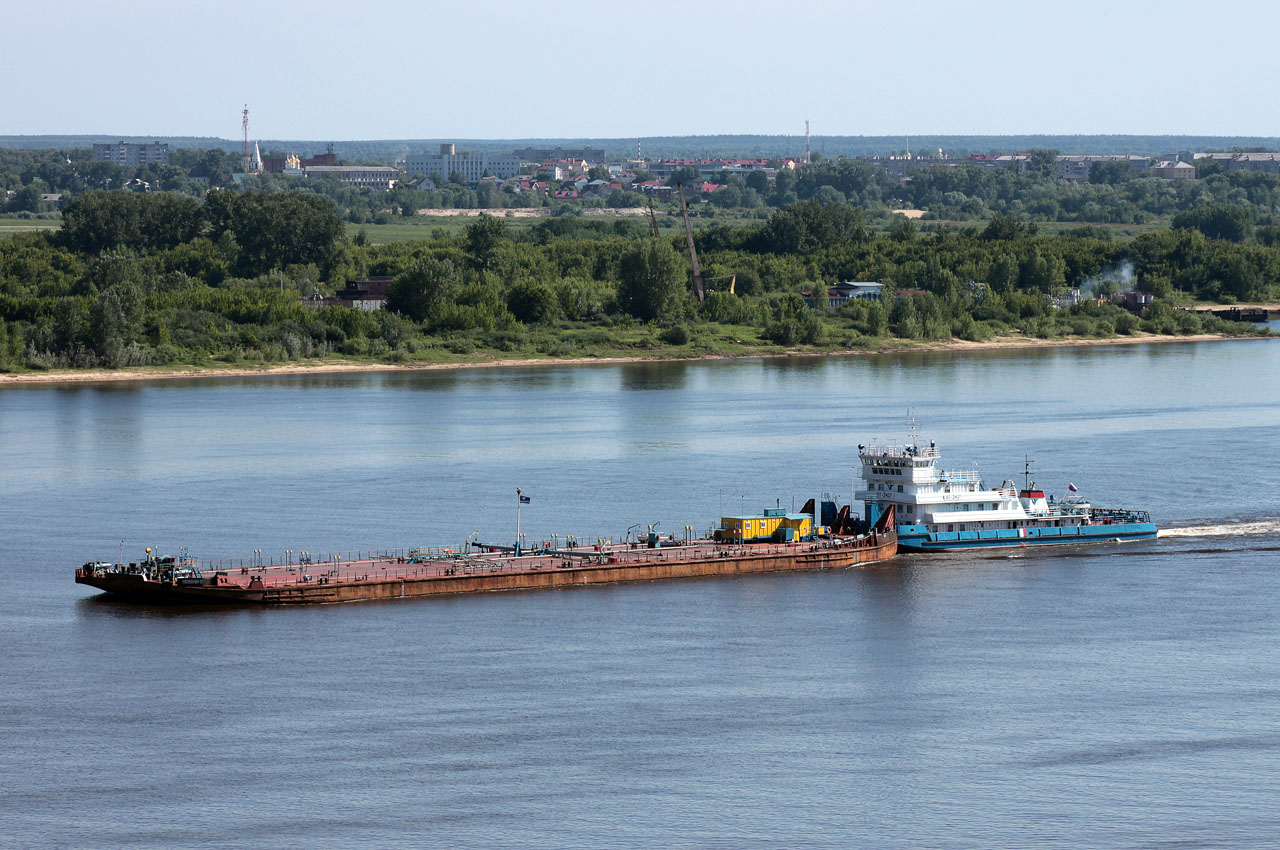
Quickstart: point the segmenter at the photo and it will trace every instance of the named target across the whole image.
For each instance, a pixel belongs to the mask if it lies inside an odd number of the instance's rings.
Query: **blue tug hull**
[[[972,531],[930,532],[926,526],[901,524],[897,526],[899,551],[916,552],[933,552],[988,548],[1095,543],[1119,540],[1154,539],[1159,531],[1153,522],[1133,522],[1060,527],[976,530]]]

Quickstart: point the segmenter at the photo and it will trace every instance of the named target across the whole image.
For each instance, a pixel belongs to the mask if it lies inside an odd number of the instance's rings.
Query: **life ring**
[[[452,555],[454,551],[450,548],[446,548],[445,550],[445,554],[448,555]]]

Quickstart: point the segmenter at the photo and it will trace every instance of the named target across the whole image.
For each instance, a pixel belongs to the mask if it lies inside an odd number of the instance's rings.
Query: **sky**
[[[362,2],[203,0],[22,0],[4,12],[6,84],[0,90],[0,134],[82,134],[240,137],[241,110],[248,104],[253,138],[310,140],[448,138],[624,138],[677,135],[802,133],[807,118],[815,135],[1183,134],[1280,136],[1280,110],[1275,109],[1280,4],[1226,0],[1213,3],[1078,0],[1068,3],[811,2],[566,0],[550,4],[485,0],[366,0]]]

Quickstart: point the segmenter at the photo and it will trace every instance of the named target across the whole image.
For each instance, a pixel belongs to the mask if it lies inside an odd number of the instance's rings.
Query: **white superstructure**
[[[868,506],[868,520],[891,504],[895,507],[898,526],[924,525],[931,531],[972,531],[1037,527],[1079,526],[1088,521],[1091,505],[1081,500],[1051,502],[1029,479],[1020,491],[1013,482],[1006,481],[996,488],[985,487],[977,469],[944,469],[939,466],[941,455],[932,440],[926,448],[912,442],[905,445],[859,445],[862,486],[854,495]]]

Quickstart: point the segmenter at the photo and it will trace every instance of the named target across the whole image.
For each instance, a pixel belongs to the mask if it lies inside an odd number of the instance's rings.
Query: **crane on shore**
[[[699,303],[705,301],[706,295],[706,287],[699,263],[691,227],[683,182],[678,182],[677,186],[680,199],[682,213],[686,234],[687,244],[691,259],[694,295]]]
[[[686,199],[683,188],[683,183],[677,183],[680,198],[682,214],[686,232],[686,236],[693,274],[694,293],[699,302],[703,302],[709,289],[706,284],[719,280],[730,279],[729,293],[735,293],[736,278],[734,274],[705,277],[702,273],[693,238]],[[656,221],[652,219],[653,213],[652,202],[649,208],[654,237],[658,236]]]

